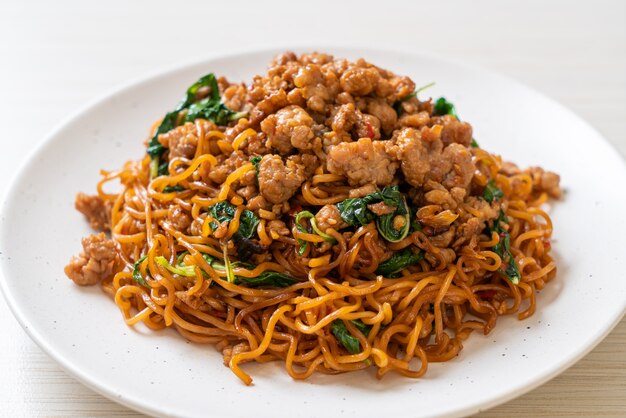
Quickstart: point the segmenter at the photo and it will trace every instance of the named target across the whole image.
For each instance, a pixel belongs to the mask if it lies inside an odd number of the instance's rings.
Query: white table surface
[[[618,0],[572,1],[439,1],[419,2],[369,1],[290,1],[208,2],[106,0],[98,2],[56,0],[44,2],[0,2],[0,88],[1,194],[18,166],[51,128],[89,101],[146,74],[228,50],[294,44],[351,44],[383,47],[396,45],[485,66],[513,77],[558,100],[595,126],[625,156],[626,148],[626,2]],[[27,337],[11,314],[4,301],[0,301],[0,416],[138,416],[93,392],[65,373]],[[622,321],[610,336],[583,360],[558,377],[526,395],[477,416],[626,416],[626,320]]]

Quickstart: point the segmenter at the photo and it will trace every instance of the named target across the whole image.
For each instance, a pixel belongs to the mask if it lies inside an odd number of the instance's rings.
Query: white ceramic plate
[[[276,50],[224,56],[164,73],[118,91],[82,111],[53,132],[22,168],[3,202],[1,233],[2,290],[15,315],[32,338],[70,373],[101,394],[137,410],[156,415],[232,417],[315,417],[330,415],[351,417],[378,416],[398,417],[466,415],[516,397],[555,376],[591,350],[622,317],[626,304],[626,280],[623,271],[626,218],[620,215],[626,206],[626,170],[624,162],[596,131],[563,107],[518,83],[489,72],[407,52],[320,48],[351,59],[361,57],[400,74],[410,75],[418,85],[436,81],[437,85],[423,94],[444,95],[456,104],[461,116],[472,123],[480,145],[522,165],[540,165],[561,174],[566,198],[551,208],[555,229],[554,251],[558,264],[558,277],[538,296],[538,313],[526,321],[502,317],[490,336],[472,335],[460,356],[445,364],[432,364],[425,378],[412,380],[390,375],[378,382],[369,371],[335,376],[318,375],[304,382],[293,382],[279,363],[243,366],[255,379],[253,387],[245,387],[222,363],[221,355],[211,346],[190,344],[173,332],[151,332],[142,327],[127,328],[115,304],[96,287],[80,289],[63,275],[63,266],[80,248],[80,238],[91,232],[82,217],[72,206],[77,191],[94,192],[100,168],[116,169],[129,159],[141,158],[145,151],[142,143],[152,122],[174,106],[187,86],[208,71],[226,75],[229,79],[249,81],[252,75],[263,72]]]

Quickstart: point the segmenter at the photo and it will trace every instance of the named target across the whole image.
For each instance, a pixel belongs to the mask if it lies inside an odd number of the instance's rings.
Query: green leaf
[[[348,331],[343,321],[341,320],[335,320],[332,324],[332,332],[335,336],[340,344],[351,354],[358,354],[360,351],[360,344],[357,338],[353,337]]]
[[[271,271],[265,271],[258,276],[250,278],[240,276],[236,276],[235,284],[240,284],[250,288],[261,287],[282,287],[280,288],[291,286],[299,281],[288,274]]]
[[[212,267],[213,267],[213,265],[216,261],[215,257],[211,256],[210,254],[202,253],[202,256],[207,263]]]
[[[474,138],[472,138],[471,145],[472,148],[480,148],[479,144],[477,142]]]
[[[218,125],[225,125],[232,121],[239,119],[245,116],[246,112],[236,112],[228,108],[221,102],[210,98],[206,98],[190,106],[184,120],[186,122],[191,122],[199,118],[212,121]]]
[[[165,187],[162,192],[165,193],[174,193],[181,192],[187,190],[182,186],[180,185],[170,186],[169,185]]]
[[[159,164],[158,165],[157,176],[168,175],[169,173],[169,164],[166,158]],[[156,160],[159,161],[161,160]]]
[[[433,114],[438,116],[445,115],[451,115],[455,117],[460,120],[456,112],[455,105],[448,101],[444,97],[440,97],[435,103],[433,109]]]
[[[148,283],[146,282],[144,278],[141,274],[140,268],[140,264],[149,256],[145,255],[139,259],[134,263],[132,273],[133,280],[138,284],[144,286],[149,287]]]
[[[179,104],[176,110],[180,111],[188,107],[195,102],[196,96],[199,90],[204,87],[210,87],[210,95],[209,97],[215,100],[219,100],[219,89],[216,77],[213,72],[205,75],[199,79],[187,89],[186,94],[182,101]]]
[[[222,222],[226,221],[230,222],[234,217],[236,210],[235,206],[226,201],[223,201],[207,208],[209,213],[216,222],[212,222],[211,226],[214,231]],[[239,228],[236,233],[240,235],[243,238],[250,238],[255,232],[260,220],[253,212],[247,209],[244,209],[240,216],[239,224]]]
[[[347,223],[352,226],[364,226],[376,219],[376,223],[378,230],[382,237],[391,242],[398,242],[405,238],[408,234],[411,227],[410,212],[409,208],[404,197],[400,192],[398,185],[382,188],[384,189],[359,198],[353,198],[344,200],[336,205],[340,213],[341,218]],[[367,205],[380,202],[383,202],[388,205],[396,208],[394,212],[386,215],[378,216],[368,209]],[[396,229],[394,219],[398,216],[404,217],[404,221],[400,229]]]
[[[508,232],[502,228],[502,224],[508,224],[508,218],[501,208],[499,216],[494,222],[493,227],[488,228],[490,236],[494,231],[500,236],[500,242],[491,249],[498,254],[502,260],[502,264],[499,270],[504,276],[514,284],[519,284],[521,277],[520,271],[516,261],[510,250],[510,236]]]
[[[376,202],[373,198],[378,192],[359,198],[350,198],[336,204],[336,205],[339,210],[341,218],[350,225],[355,226],[359,226],[366,225],[373,221],[375,215],[366,207],[370,203]]]
[[[422,228],[422,226],[419,221],[416,215],[417,215],[417,209],[411,206],[410,211],[410,222],[411,220],[410,232],[420,231]]]
[[[393,254],[391,258],[379,264],[379,265],[375,273],[387,278],[396,278],[402,270],[410,266],[418,263],[423,257],[423,252],[413,253],[410,249],[406,248]]]
[[[342,219],[351,226],[363,226],[368,224],[376,218],[376,215],[367,208],[368,204],[383,202],[391,206],[401,206],[402,196],[397,185],[396,186],[386,187],[383,190],[372,193],[360,198],[350,198],[336,204]]]
[[[250,161],[253,165],[255,169],[257,177],[258,177],[259,171],[259,163],[261,162],[262,158],[261,156],[255,156],[250,158]]]
[[[244,208],[239,220],[239,229],[233,234],[232,239],[237,245],[238,256],[240,260],[247,260],[254,254],[260,254],[267,249],[257,242],[251,239],[255,233],[260,220],[252,211]],[[224,221],[230,222],[234,217],[236,210],[235,206],[226,201],[223,201],[207,208],[208,211],[215,221],[210,223],[210,227],[214,230]]]
[[[226,107],[220,100],[219,89],[215,75],[211,73],[203,77],[188,89],[186,97],[182,105],[179,110],[188,109],[187,113],[185,117],[185,122],[190,122],[200,118],[209,120],[219,125],[225,125],[229,122],[245,116],[246,112],[236,112]],[[205,86],[210,87],[211,92],[210,96],[194,103],[198,90]]]
[[[372,327],[369,325],[364,324],[361,320],[351,320],[352,324],[367,337],[368,337]]]
[[[351,354],[358,354],[361,350],[359,340],[355,337],[351,335],[347,329],[343,320],[334,320],[330,329],[335,336],[340,344]],[[358,320],[353,320],[352,323],[367,337],[369,334],[371,327]]]
[[[492,203],[494,199],[501,199],[504,195],[503,191],[499,188],[497,186],[495,182],[495,180],[491,179],[487,184],[484,191],[484,198],[487,202]]]
[[[376,220],[377,229],[383,238],[390,242],[398,242],[407,237],[411,226],[410,212],[404,196],[400,196],[400,201],[396,201],[396,211],[390,214],[380,216]],[[399,230],[396,227],[398,222],[400,226]]]

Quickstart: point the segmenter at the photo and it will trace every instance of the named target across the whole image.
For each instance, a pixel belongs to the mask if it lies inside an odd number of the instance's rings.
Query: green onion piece
[[[230,283],[235,283],[235,277],[231,263],[228,255],[226,246],[223,246],[223,249],[224,261],[227,277],[227,281]]]
[[[181,265],[177,266],[173,266],[162,256],[156,256],[155,260],[158,264],[165,268],[169,271],[175,274],[186,277],[195,277],[195,266],[183,266]]]
[[[296,215],[296,219],[295,221],[297,225],[300,225],[300,221],[303,219],[309,219],[312,228],[315,233],[320,236],[327,241],[336,242],[335,238],[321,231],[318,226],[314,215],[309,211],[301,211]]]

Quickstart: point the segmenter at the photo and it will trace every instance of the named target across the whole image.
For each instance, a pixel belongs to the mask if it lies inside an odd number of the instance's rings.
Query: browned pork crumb
[[[85,216],[89,222],[91,228],[97,230],[106,231],[110,229],[111,215],[113,204],[111,201],[106,201],[97,195],[87,195],[83,193],[78,193],[75,202],[75,208]]]
[[[360,138],[358,141],[341,143],[332,147],[328,155],[327,166],[330,173],[346,176],[351,185],[358,185],[375,184],[379,186],[383,186],[391,184],[394,178],[398,163],[392,160],[386,151],[386,146],[389,141],[373,141],[369,138]]]
[[[405,128],[396,132],[397,155],[401,162],[401,167],[407,182],[415,187],[422,187],[430,180],[441,184],[448,189],[457,187],[466,189],[471,182],[475,169],[470,150],[462,145],[454,143],[444,148],[441,139],[437,136],[432,136],[432,131],[428,128],[424,128],[420,131],[410,128]]]
[[[315,216],[316,222],[320,230],[323,232],[330,228],[337,230],[343,229],[349,226],[345,221],[341,218],[340,213],[336,205],[325,205],[319,210]]]
[[[367,113],[379,119],[381,129],[385,134],[390,135],[394,128],[396,124],[397,120],[397,114],[393,107],[388,104],[385,100],[381,99],[369,99],[367,102]]]
[[[341,75],[340,82],[341,87],[344,91],[353,95],[364,96],[368,95],[373,92],[380,78],[379,72],[373,68],[363,68],[355,67],[347,70]]]
[[[266,200],[277,205],[290,199],[299,188],[305,179],[304,171],[304,167],[290,160],[285,164],[280,156],[276,155],[265,155],[259,163],[259,173],[258,178],[260,193]]]
[[[469,123],[460,121],[455,117],[451,115],[445,115],[441,116],[436,116],[431,119],[431,125],[439,124],[443,126],[441,137],[444,147],[454,143],[457,143],[466,146],[470,146],[472,139],[472,128]]]
[[[196,310],[207,311],[207,307],[205,303],[202,298],[196,295],[188,295],[187,291],[176,291],[175,294],[177,298],[185,304]]]
[[[268,138],[268,145],[272,148],[276,149],[281,155],[288,155],[295,148],[304,150],[312,148],[311,141],[315,136],[312,130],[313,120],[305,110],[298,106],[291,105],[277,111],[276,113],[269,116],[261,122],[261,128]]]
[[[533,189],[539,192],[546,192],[550,196],[554,198],[560,198],[562,194],[560,186],[560,177],[558,174],[545,170],[540,167],[532,167],[525,171],[531,176],[533,183]]]
[[[352,188],[349,192],[349,198],[358,198],[363,197],[369,194],[373,193],[377,191],[377,187],[373,184],[366,184],[366,185],[356,188]]]
[[[183,208],[178,205],[171,205],[168,210],[168,214],[167,217],[172,226],[179,231],[186,232],[190,226],[192,222],[191,215],[186,212]]]
[[[475,166],[472,160],[472,155],[468,148],[462,145],[454,143],[445,148],[440,158],[431,160],[431,166],[433,171],[432,178],[436,181],[441,182],[446,188],[451,189],[455,187],[463,188],[467,188],[471,181],[475,171]]]
[[[471,207],[474,211],[479,213],[480,215],[476,217],[468,212],[462,212],[457,222],[458,226],[453,247],[457,248],[469,242],[474,237],[478,236],[485,228],[488,221],[496,219],[499,214],[499,203],[495,202],[491,204],[483,199],[471,196],[466,199],[465,204]]]
[[[224,183],[228,175],[238,168],[249,162],[249,158],[241,151],[233,151],[228,157],[221,155],[217,157],[218,163],[216,166],[212,167],[208,176],[210,180],[218,184]]]
[[[94,285],[102,280],[112,277],[121,267],[119,258],[114,240],[107,239],[105,233],[100,233],[96,235],[91,235],[82,239],[83,252],[78,255],[71,258],[70,263],[66,266],[64,270],[67,276],[77,284],[82,286],[87,285]]]
[[[392,213],[396,210],[396,207],[394,206],[389,205],[383,202],[380,202],[376,203],[367,205],[367,208],[371,211],[378,216],[381,216]]]
[[[290,230],[289,230],[284,222],[280,220],[272,220],[268,222],[267,228],[266,228],[271,237],[278,236],[287,236],[290,234]]]
[[[224,93],[222,97],[224,104],[230,109],[238,111],[243,111],[246,103],[247,89],[244,83],[240,84],[234,84],[229,86],[224,89]]]

